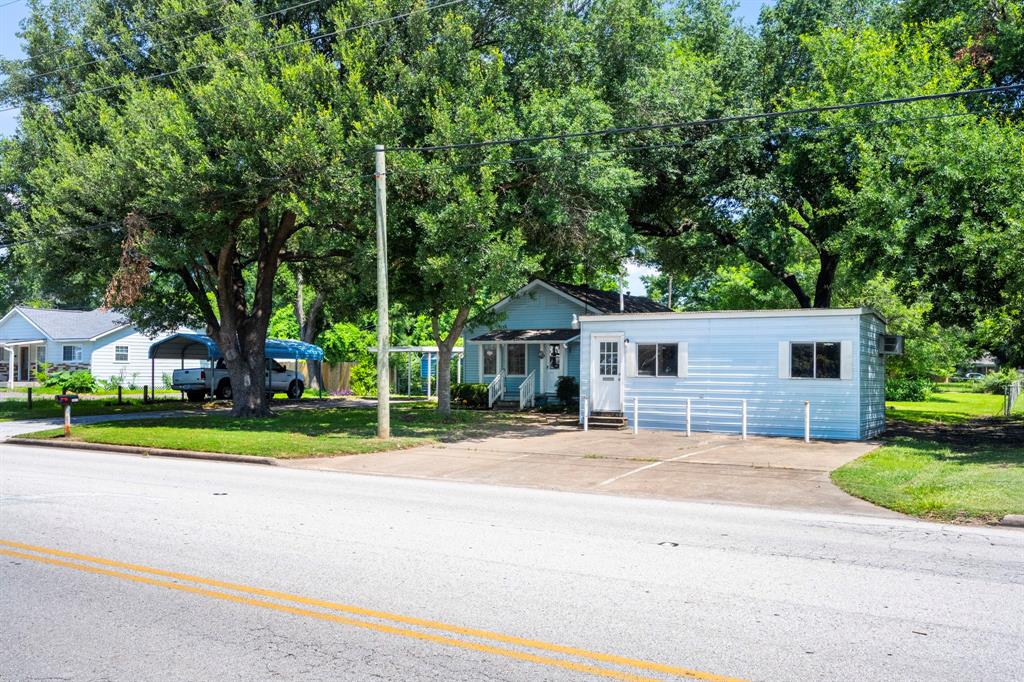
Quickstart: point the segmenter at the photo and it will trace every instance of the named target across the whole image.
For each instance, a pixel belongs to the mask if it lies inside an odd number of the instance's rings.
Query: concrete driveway
[[[689,438],[677,432],[642,431],[638,434],[614,431],[580,431],[572,427],[540,425],[496,436],[393,452],[280,462],[294,468],[447,480],[668,499],[735,503],[793,509],[891,516],[898,515],[847,495],[832,484],[828,472],[878,447],[876,443],[854,442],[814,442],[807,444],[795,439],[752,437],[745,441],[734,435],[696,433]]]

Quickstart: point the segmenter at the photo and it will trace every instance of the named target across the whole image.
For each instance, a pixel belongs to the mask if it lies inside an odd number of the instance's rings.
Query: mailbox
[[[79,396],[76,394],[59,394],[55,396],[55,398],[57,403],[63,406],[67,406],[71,404],[79,401]]]

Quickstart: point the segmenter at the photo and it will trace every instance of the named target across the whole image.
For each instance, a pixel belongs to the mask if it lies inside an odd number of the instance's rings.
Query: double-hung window
[[[507,375],[512,376],[525,376],[526,372],[526,344],[508,344],[506,347],[506,361]]]
[[[655,377],[678,376],[679,349],[677,343],[667,344],[642,344],[637,344],[637,376]]]
[[[794,342],[790,344],[790,378],[840,379],[842,375],[842,362],[841,341],[827,341],[825,342]]]
[[[46,362],[46,349],[45,345],[41,345],[36,347],[36,360],[37,364],[42,364]]]
[[[82,362],[82,345],[64,345],[62,356],[63,362]]]
[[[482,344],[481,349],[481,356],[482,374],[486,376],[493,376],[497,375],[497,344]]]
[[[115,345],[114,361],[120,363],[124,362],[128,362],[129,347],[126,345]]]

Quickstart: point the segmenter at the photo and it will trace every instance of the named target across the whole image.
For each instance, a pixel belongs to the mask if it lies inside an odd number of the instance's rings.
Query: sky
[[[17,59],[23,55],[20,42],[16,35],[20,23],[28,14],[27,0],[15,0],[4,7],[4,0],[0,0],[0,56],[9,59]],[[640,278],[655,271],[629,262],[627,266],[628,277],[627,288],[633,295],[642,295],[645,290]],[[737,0],[737,15],[749,24],[755,23],[761,8],[766,2],[762,0]],[[0,112],[0,136],[12,135],[16,131],[18,111],[10,111]]]

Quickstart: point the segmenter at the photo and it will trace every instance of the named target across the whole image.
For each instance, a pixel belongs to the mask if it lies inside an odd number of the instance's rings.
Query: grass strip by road
[[[476,642],[472,640],[437,634],[278,603],[284,601],[414,626],[429,630],[438,630],[463,636],[515,645],[524,648],[564,654],[588,660],[614,664],[622,667],[666,674],[709,682],[742,682],[735,678],[675,666],[534,640],[343,604],[133,564],[0,539],[0,545],[11,549],[0,549],[0,554],[51,565],[253,606],[372,630],[383,633],[422,640],[613,679],[653,682],[658,680],[629,670],[625,671]],[[275,599],[279,602],[272,602],[222,591],[223,589]],[[155,579],[138,573],[153,575],[194,584]],[[112,570],[103,566],[121,569]]]
[[[832,481],[848,493],[884,507],[908,514],[943,521],[996,521],[1008,514],[1024,514],[1024,447],[1013,445],[953,445],[912,438],[895,438],[882,447],[832,472]]]
[[[484,435],[512,427],[524,419],[516,414],[475,411],[455,411],[449,419],[439,415],[432,404],[415,403],[392,405],[392,438],[387,440],[376,439],[376,408],[357,407],[295,409],[283,410],[274,417],[257,419],[238,419],[224,414],[189,417],[168,417],[104,423],[74,427],[72,439],[83,442],[260,456],[286,459],[367,453],[406,448],[438,441]],[[62,438],[62,430],[54,429],[31,434],[31,438]]]
[[[72,405],[72,416],[86,416],[133,413],[155,411],[165,411],[186,408],[194,408],[198,406],[177,399],[161,400],[145,403],[140,399],[124,399],[123,403],[119,405],[115,397],[111,399],[84,399]],[[33,406],[30,410],[26,400],[18,398],[0,400],[0,421],[6,421],[51,418],[62,416],[63,408],[57,404],[53,396],[39,396],[33,402]]]

